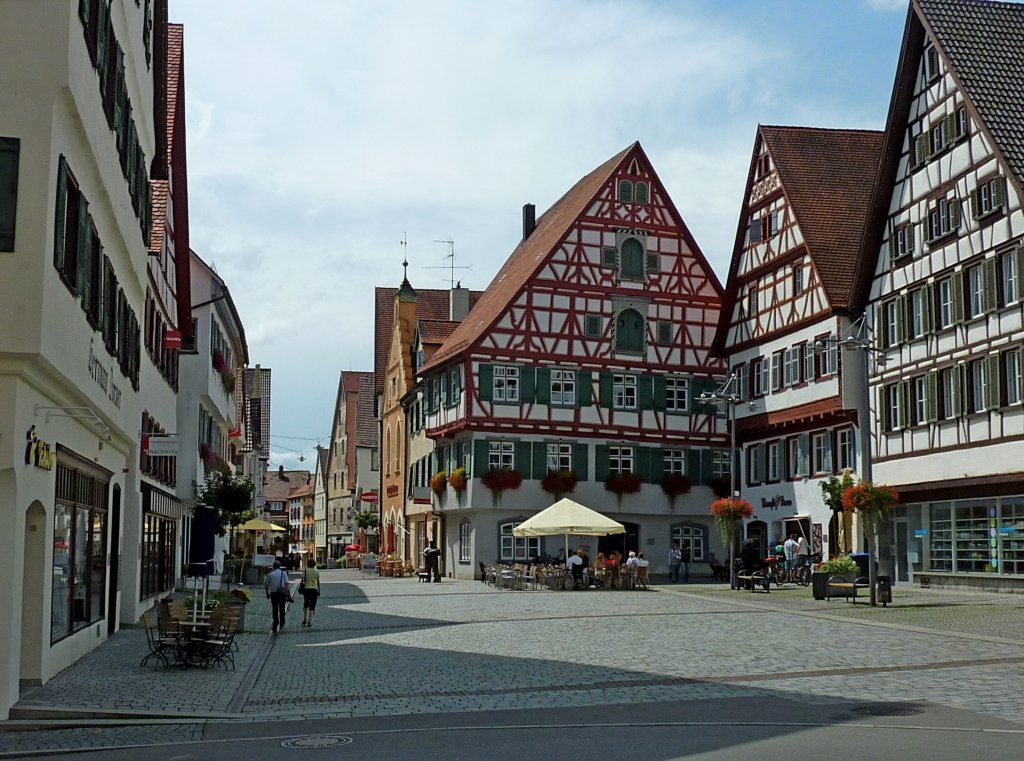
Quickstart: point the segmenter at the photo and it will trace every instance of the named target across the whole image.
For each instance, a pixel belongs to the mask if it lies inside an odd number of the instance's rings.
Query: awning
[[[259,519],[253,519],[237,527],[238,531],[266,531],[287,532],[288,529],[284,528],[265,520]]]
[[[517,537],[531,537],[563,535],[602,536],[625,533],[625,527],[620,523],[569,499],[564,498],[514,528],[512,533]]]

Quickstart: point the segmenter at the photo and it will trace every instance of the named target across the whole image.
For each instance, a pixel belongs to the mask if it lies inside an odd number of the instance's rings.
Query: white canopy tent
[[[568,552],[568,535],[587,536],[602,536],[625,533],[626,529],[622,524],[568,498],[563,498],[514,528],[513,533],[517,538],[564,535],[566,552]]]

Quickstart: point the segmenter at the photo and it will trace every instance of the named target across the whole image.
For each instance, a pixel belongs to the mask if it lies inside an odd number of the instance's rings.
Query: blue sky
[[[442,239],[453,237],[463,285],[482,290],[520,239],[523,203],[546,209],[579,178],[635,140],[640,141],[718,277],[726,273],[757,123],[883,129],[907,10],[906,0],[677,0],[518,0],[391,0],[384,2],[245,0],[170,0],[170,21],[185,24],[186,100],[192,246],[227,280],[246,328],[251,361],[273,368],[272,464],[298,468],[297,455],[328,436],[340,369],[373,370],[373,287],[400,284],[403,234],[408,234],[409,278],[415,288],[448,288]]]

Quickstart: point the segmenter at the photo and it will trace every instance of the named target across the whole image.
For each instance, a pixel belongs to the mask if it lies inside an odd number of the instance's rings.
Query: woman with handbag
[[[310,559],[303,573],[298,590],[304,599],[303,610],[304,617],[302,625],[306,627],[311,627],[319,592],[319,574],[315,560]]]

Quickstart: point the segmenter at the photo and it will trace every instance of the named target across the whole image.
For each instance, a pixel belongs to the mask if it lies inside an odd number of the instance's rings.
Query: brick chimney
[[[523,207],[522,213],[523,231],[523,240],[526,240],[532,233],[536,227],[535,210],[534,204],[526,203]]]
[[[450,292],[449,305],[449,320],[460,322],[465,319],[469,311],[469,289],[463,288],[459,282]]]

